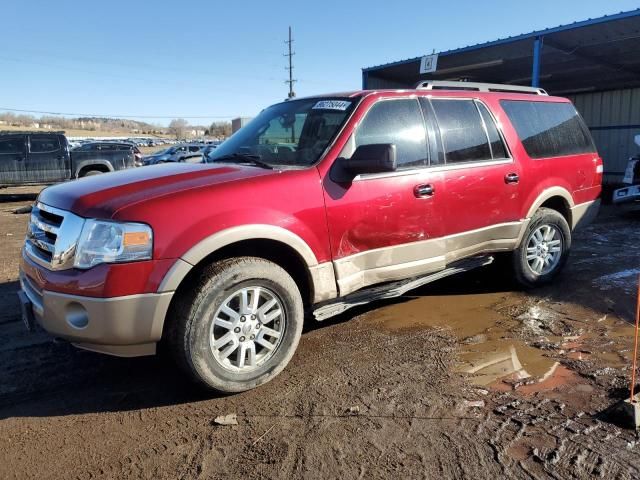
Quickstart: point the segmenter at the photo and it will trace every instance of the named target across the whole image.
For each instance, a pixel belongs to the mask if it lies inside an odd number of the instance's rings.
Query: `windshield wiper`
[[[259,155],[236,153],[224,155],[210,160],[213,162],[221,161],[225,162],[236,163],[249,163],[262,168],[273,170],[274,167],[268,163],[261,160],[261,156]]]

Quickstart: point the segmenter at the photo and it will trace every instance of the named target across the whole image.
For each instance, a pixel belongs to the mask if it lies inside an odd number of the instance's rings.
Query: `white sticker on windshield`
[[[351,101],[333,100],[321,100],[316,103],[313,107],[313,109],[337,110],[342,111],[346,110],[351,104]]]

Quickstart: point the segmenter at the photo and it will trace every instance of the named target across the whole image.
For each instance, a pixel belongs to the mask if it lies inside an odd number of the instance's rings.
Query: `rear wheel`
[[[104,172],[97,170],[89,170],[83,173],[82,173],[81,177],[85,177],[89,176],[98,175],[104,173]]]
[[[517,281],[526,287],[534,287],[548,283],[553,280],[566,263],[569,254],[571,243],[571,231],[565,218],[557,211],[546,208],[541,208],[533,215],[521,244],[513,254],[513,265]]]
[[[193,288],[187,289],[183,298],[178,299],[168,334],[170,346],[179,363],[187,370],[196,381],[209,388],[224,392],[239,392],[256,387],[270,380],[286,367],[295,351],[301,335],[303,320],[303,308],[301,296],[293,279],[278,265],[260,258],[243,257],[218,262],[203,271]]]

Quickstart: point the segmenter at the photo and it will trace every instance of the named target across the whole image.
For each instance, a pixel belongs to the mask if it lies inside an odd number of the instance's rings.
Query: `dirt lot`
[[[610,209],[603,211],[597,223],[576,236],[571,260],[561,278],[552,286],[526,293],[518,290],[496,265],[422,288],[397,301],[372,305],[322,324],[309,324],[291,365],[274,381],[256,390],[233,396],[209,396],[194,389],[166,362],[159,358],[121,359],[80,351],[43,333],[27,334],[20,323],[16,297],[17,261],[28,215],[13,215],[12,210],[31,201],[25,190],[0,191],[0,234],[3,244],[0,258],[0,478],[588,478],[638,478],[640,474],[640,445],[634,432],[614,425],[605,411],[627,393],[636,279],[640,270],[640,214],[620,216]],[[215,417],[237,413],[238,426],[219,426]]]

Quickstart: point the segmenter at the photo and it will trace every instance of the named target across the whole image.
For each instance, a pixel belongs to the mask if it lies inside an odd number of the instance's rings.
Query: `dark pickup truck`
[[[85,145],[75,150],[70,150],[67,139],[62,132],[43,133],[25,132],[0,132],[0,186],[39,184],[49,184],[96,174],[126,169],[136,166],[139,153],[134,145],[126,143],[97,142]]]

